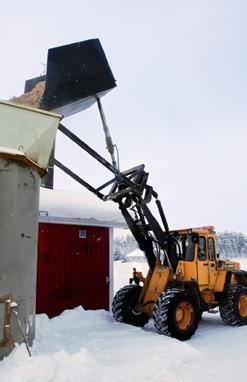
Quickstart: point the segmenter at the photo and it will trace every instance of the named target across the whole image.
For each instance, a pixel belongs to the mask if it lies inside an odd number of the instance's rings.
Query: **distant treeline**
[[[225,232],[218,233],[218,252],[221,256],[221,258],[225,258],[230,257],[228,258],[237,257],[247,257],[247,236],[242,233],[232,232],[225,231]]]
[[[127,260],[127,255],[137,248],[138,248],[138,245],[136,241],[132,235],[130,234],[125,237],[116,237],[114,240],[114,260],[123,260],[123,261]]]
[[[242,233],[224,231],[224,232],[217,233],[218,237],[218,244],[217,253],[219,253],[221,258],[247,257],[247,236]],[[128,254],[138,247],[138,246],[133,236],[130,234],[125,237],[116,237],[114,240],[114,260],[126,260]]]

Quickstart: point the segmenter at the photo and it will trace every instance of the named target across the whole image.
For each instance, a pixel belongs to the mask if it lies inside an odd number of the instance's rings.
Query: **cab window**
[[[183,234],[176,236],[176,240],[177,256],[181,258],[183,260],[192,262],[194,260],[195,244],[193,243],[191,235],[186,235]]]
[[[209,237],[208,240],[208,250],[209,260],[214,261],[216,260],[215,245],[214,239],[211,237]]]
[[[185,261],[192,261],[194,260],[194,256],[195,246],[190,235],[189,234],[185,244]]]
[[[201,236],[199,237],[198,250],[198,259],[201,261],[205,261],[207,259],[206,250],[206,241],[205,237]]]

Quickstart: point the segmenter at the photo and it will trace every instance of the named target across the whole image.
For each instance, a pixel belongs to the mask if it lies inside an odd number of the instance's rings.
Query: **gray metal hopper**
[[[37,242],[38,230],[38,216],[40,177],[45,174],[52,147],[54,142],[57,127],[61,119],[60,115],[20,106],[5,102],[0,102],[0,242],[0,360],[12,350],[14,343],[21,343],[25,340],[31,346],[35,332],[35,308],[36,286]]]

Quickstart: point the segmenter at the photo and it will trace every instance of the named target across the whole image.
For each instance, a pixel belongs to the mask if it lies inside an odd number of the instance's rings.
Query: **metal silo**
[[[0,360],[9,353],[13,347],[15,342],[20,343],[25,339],[30,346],[34,338],[35,328],[36,271],[37,257],[38,215],[40,178],[45,172],[54,141],[57,127],[61,118],[59,115],[5,102],[0,102]]]

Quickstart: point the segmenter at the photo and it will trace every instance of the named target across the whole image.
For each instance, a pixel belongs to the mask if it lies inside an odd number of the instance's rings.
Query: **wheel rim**
[[[246,318],[247,316],[247,295],[245,294],[244,294],[240,296],[238,302],[238,307],[239,313],[241,317]]]
[[[138,310],[138,311],[134,309],[130,309],[131,313],[135,316],[140,316],[143,312],[140,310]]]
[[[193,321],[193,316],[194,310],[193,312],[193,307],[190,303],[186,302],[182,302],[177,306],[175,316],[177,327],[182,330],[186,330],[189,326],[190,327]]]

